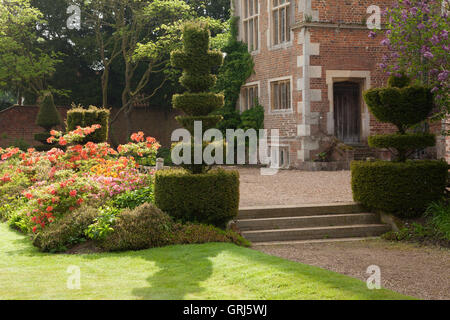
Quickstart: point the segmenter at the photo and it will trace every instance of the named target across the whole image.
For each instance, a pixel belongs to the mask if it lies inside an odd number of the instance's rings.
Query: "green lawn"
[[[168,247],[137,252],[129,252],[117,254],[73,255],[55,255],[39,253],[24,236],[12,231],[4,224],[0,224],[0,299],[245,299],[403,299],[408,297],[386,290],[369,291],[364,282],[314,267],[296,263],[263,254],[259,252],[227,244],[216,244]],[[66,285],[68,276],[67,269],[71,265],[79,266],[81,270],[81,290],[68,290]]]

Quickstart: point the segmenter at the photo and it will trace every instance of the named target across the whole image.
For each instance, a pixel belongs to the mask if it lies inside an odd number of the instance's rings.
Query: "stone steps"
[[[273,243],[283,243],[301,241],[312,241],[323,240],[377,237],[391,230],[390,226],[382,224],[379,215],[371,213],[365,213],[359,205],[354,203],[340,203],[338,204],[328,204],[297,206],[283,206],[248,208],[241,208],[236,225],[244,237],[257,245],[260,243],[268,244]]]
[[[242,220],[238,221],[237,225],[241,231],[275,230],[299,228],[322,227],[342,226],[349,225],[378,224],[380,223],[379,215],[367,213],[360,213],[362,214],[322,215],[315,216],[295,217],[276,218],[254,219]]]
[[[238,216],[238,220],[271,218],[290,217],[313,216],[335,214],[348,214],[359,213],[364,211],[360,205],[353,203],[340,203],[338,204],[313,204],[301,206],[281,206],[261,207],[241,208]]]

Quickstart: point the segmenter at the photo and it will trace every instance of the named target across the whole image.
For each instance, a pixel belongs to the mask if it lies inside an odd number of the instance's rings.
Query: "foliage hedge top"
[[[94,106],[90,106],[87,110],[81,107],[75,107],[68,111],[67,116],[67,131],[69,132],[75,130],[78,126],[83,127],[89,127],[96,124],[100,124],[101,128],[88,137],[89,141],[93,142],[98,143],[106,142],[108,140],[110,111],[102,108],[98,108]]]
[[[381,211],[394,214],[400,217],[413,217],[422,215],[428,205],[433,202],[441,200],[445,195],[446,187],[448,183],[448,175],[449,165],[444,161],[410,161],[402,163],[381,161],[371,162],[354,161],[351,166],[352,174],[352,185],[354,200],[371,209],[381,210]]]
[[[411,87],[397,88],[393,87],[383,88],[377,88],[369,90],[364,93],[364,98],[372,114],[381,122],[394,124],[398,128],[400,133],[405,133],[407,129],[427,119],[431,113],[433,108],[433,96],[431,92],[428,88],[419,86],[409,86]]]
[[[61,124],[62,122],[60,114],[55,105],[54,101],[53,96],[50,92],[46,92],[43,96],[40,104],[40,108],[37,116],[36,123],[38,126],[42,127],[49,132],[52,128]]]
[[[429,147],[434,147],[436,144],[436,136],[433,134],[420,133],[418,134],[408,134],[378,135],[369,137],[368,141],[370,147],[377,148],[394,148],[400,150],[412,150],[423,149]]]
[[[171,57],[172,66],[183,69],[183,75],[180,80],[181,84],[191,92],[196,93],[209,91],[215,85],[216,77],[210,73],[212,68],[221,66],[223,62],[223,54],[219,51],[213,51],[209,50],[210,32],[207,25],[197,22],[191,22],[185,24],[183,32],[183,42],[184,46],[183,50],[173,51]]]

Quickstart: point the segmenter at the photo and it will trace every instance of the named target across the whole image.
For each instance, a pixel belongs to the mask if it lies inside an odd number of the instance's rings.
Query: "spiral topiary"
[[[179,82],[187,89],[186,93],[173,96],[173,107],[180,110],[186,114],[175,119],[194,136],[194,124],[198,121],[202,122],[203,132],[216,127],[223,118],[219,115],[210,114],[224,107],[224,99],[223,95],[210,92],[216,81],[216,76],[211,73],[211,69],[221,66],[223,62],[223,54],[219,51],[213,51],[209,50],[210,33],[207,25],[200,22],[189,22],[184,25],[183,32],[183,49],[172,52],[171,57],[171,62],[174,67],[183,69],[183,74]],[[192,164],[184,167],[195,174],[200,174],[205,172],[206,164]],[[207,147],[203,144],[202,148]]]

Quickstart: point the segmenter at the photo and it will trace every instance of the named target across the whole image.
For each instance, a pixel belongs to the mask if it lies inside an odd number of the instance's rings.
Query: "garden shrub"
[[[85,231],[95,220],[98,214],[98,209],[93,207],[84,206],[72,212],[65,215],[61,219],[50,225],[35,236],[33,244],[44,252],[63,252],[75,245],[85,240]]]
[[[418,86],[410,86],[412,87],[396,88],[392,87],[384,88],[377,88],[369,90],[364,93],[365,100],[372,114],[380,121],[384,123],[391,123],[398,127],[400,133],[404,134],[407,129],[423,121],[428,118],[432,111],[434,106],[433,101],[433,95],[429,88]]]
[[[170,148],[165,148],[163,147],[159,149],[157,154],[157,158],[161,158],[164,159],[164,165],[167,166],[173,166],[173,164],[171,156],[171,152],[172,152]]]
[[[390,87],[384,88],[377,88],[369,90],[364,93],[364,98],[370,111],[380,122],[394,124],[398,129],[398,134],[383,137],[377,136],[369,139],[369,145],[372,147],[396,149],[397,153],[395,155],[398,161],[405,162],[414,151],[436,145],[435,136],[429,134],[421,135],[406,133],[409,129],[425,121],[430,115],[434,107],[433,98],[433,94],[429,88],[417,85],[409,86],[410,80],[404,74],[399,77],[395,76],[391,76],[388,82]]]
[[[67,116],[67,132],[73,131],[80,127],[84,128],[99,124],[102,127],[98,130],[97,130],[92,134],[88,136],[84,142],[89,142],[100,143],[108,141],[109,129],[109,125],[110,111],[106,109],[98,108],[94,106],[90,106],[87,110],[79,106],[75,107],[68,111]]]
[[[448,173],[449,167],[447,163],[443,161],[410,161],[403,163],[387,162],[383,161],[369,162],[354,161],[351,166],[352,174],[352,185],[354,200],[371,209],[379,210],[387,213],[391,213],[399,217],[414,217],[423,214],[428,205],[435,201],[440,201],[444,196],[448,180]]]
[[[47,143],[47,139],[51,136],[50,131],[52,128],[62,124],[61,116],[54,103],[53,95],[49,92],[43,93],[42,99],[36,121],[36,124],[41,127],[44,128],[45,132],[35,134],[34,139],[37,141],[43,144],[35,148],[39,151],[47,151],[53,148]]]
[[[223,116],[223,120],[219,123],[217,128],[225,134],[227,129],[235,129],[242,128],[242,124],[240,112],[236,110],[236,105],[239,99],[241,91],[241,87],[245,84],[247,79],[251,76],[254,71],[254,63],[252,55],[249,52],[247,44],[238,40],[239,28],[239,17],[232,17],[230,23],[230,35],[225,47],[221,50],[227,54],[224,60],[224,64],[220,67],[217,81],[214,92],[223,92],[225,99],[225,106],[217,113]]]
[[[150,186],[140,188],[136,190],[130,191],[125,192],[115,197],[112,203],[114,207],[121,209],[134,209],[146,203],[154,203],[154,188],[152,183]]]
[[[433,228],[435,230],[434,234],[438,237],[450,242],[450,203],[442,201],[443,202],[436,202],[431,204],[428,208],[426,214],[430,220],[430,224]]]
[[[172,236],[174,224],[172,220],[168,215],[157,208],[152,204],[147,203],[133,210],[126,209],[119,214],[113,227],[114,231],[107,236],[104,240],[100,242],[100,246],[107,251],[115,251],[138,250],[165,246],[173,243]]]
[[[239,173],[235,171],[227,171],[220,169],[204,174],[193,175],[183,170],[170,170],[157,172],[155,176],[155,205],[175,219],[185,222],[195,222],[203,224],[213,225],[220,228],[225,228],[226,224],[237,216],[239,205]]]
[[[211,74],[211,70],[222,65],[223,61],[222,52],[209,50],[210,42],[210,32],[208,27],[204,24],[200,22],[189,22],[184,25],[183,32],[183,49],[171,52],[171,62],[174,67],[183,69],[183,74],[179,82],[189,91],[183,94],[173,96],[173,107],[183,111],[185,115],[176,117],[177,121],[192,134],[194,134],[194,123],[198,121],[202,121],[203,132],[216,127],[223,118],[219,115],[212,113],[223,108],[224,104],[224,98],[222,94],[217,94],[210,91],[216,82],[216,76]],[[199,174],[207,172],[207,165],[204,163],[195,165],[192,157],[192,164],[186,163],[182,165],[192,173]]]
[[[179,244],[201,244],[217,242],[233,243],[239,246],[249,247],[251,246],[250,242],[235,232],[231,230],[222,230],[217,228],[213,226],[208,225],[194,224],[189,223],[185,224],[180,224],[176,226],[177,231],[174,234],[175,238],[174,243]]]
[[[412,150],[423,149],[427,147],[434,147],[436,144],[436,137],[434,134],[420,133],[415,134],[411,134],[403,135],[399,134],[387,135],[378,135],[369,137],[368,141],[370,147],[377,148],[393,148],[399,150],[406,150],[404,151]]]
[[[400,73],[400,76],[393,76],[389,77],[388,82],[388,86],[390,87],[399,88],[403,88],[408,86],[411,84],[411,80],[406,74],[402,73]]]
[[[245,130],[244,131],[251,129],[255,129],[258,133],[260,129],[264,129],[264,118],[265,112],[264,107],[263,107],[257,103],[258,104],[254,107],[248,110],[244,111],[241,115],[241,123],[238,128]]]
[[[43,93],[43,95],[36,121],[37,125],[43,128],[48,132],[54,127],[58,126],[62,123],[60,114],[55,106],[53,96],[50,92]]]
[[[90,239],[98,241],[104,240],[108,235],[114,232],[113,226],[114,226],[117,220],[117,216],[121,213],[122,209],[107,205],[99,209],[98,217],[94,221],[94,223],[89,226],[85,231],[86,236]]]

